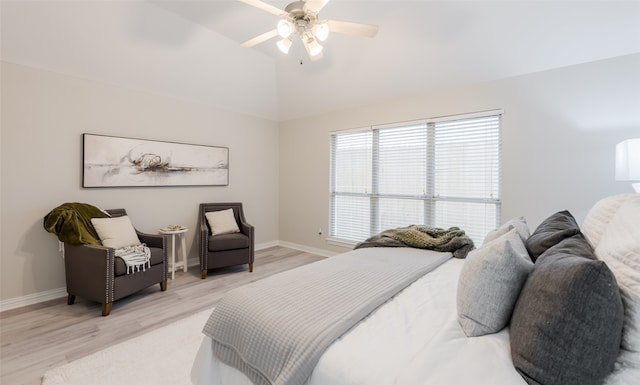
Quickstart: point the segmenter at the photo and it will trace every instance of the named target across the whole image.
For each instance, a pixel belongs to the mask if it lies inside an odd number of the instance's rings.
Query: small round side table
[[[171,259],[171,279],[173,280],[175,277],[175,272],[176,268],[182,267],[184,272],[188,271],[187,270],[187,259],[186,246],[185,233],[189,231],[189,229],[181,226],[172,226],[168,227],[163,227],[158,231],[162,234],[170,235],[172,240]],[[180,242],[181,261],[176,263],[176,248],[178,239]]]

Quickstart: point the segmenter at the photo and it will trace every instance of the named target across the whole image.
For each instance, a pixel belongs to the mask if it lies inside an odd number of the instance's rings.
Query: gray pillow
[[[523,288],[514,310],[510,326],[511,355],[515,367],[528,384],[563,385],[589,385],[602,384],[606,376],[612,371],[619,351],[623,321],[623,307],[615,277],[603,261],[593,259],[591,247],[581,234],[565,239],[542,254],[536,262],[534,269]]]
[[[457,300],[458,320],[464,332],[468,337],[479,336],[498,332],[507,325],[521,290],[529,274],[533,269],[533,263],[530,259],[523,242],[516,229],[512,230],[469,253],[460,274],[457,292]]]
[[[549,248],[557,244],[564,239],[580,233],[579,227],[575,219],[570,212],[565,210],[556,213],[545,219],[534,231],[525,243],[527,249],[532,260],[535,262],[537,258]]]
[[[525,218],[521,216],[521,217],[512,218],[503,224],[498,228],[489,232],[485,237],[483,244],[487,243],[505,234],[512,229],[516,229],[516,230],[524,242],[530,235],[530,231],[526,222]]]

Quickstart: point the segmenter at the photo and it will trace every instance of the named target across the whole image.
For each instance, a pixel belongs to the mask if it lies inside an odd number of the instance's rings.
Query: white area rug
[[[203,335],[201,331],[212,309],[196,314],[127,341],[95,353],[46,372],[43,378],[42,385],[123,385],[127,384],[144,385],[191,385],[190,372],[195,356],[202,341]]]

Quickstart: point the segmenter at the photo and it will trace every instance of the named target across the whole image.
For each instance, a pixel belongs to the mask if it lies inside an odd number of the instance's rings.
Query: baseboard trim
[[[56,289],[35,293],[20,297],[0,301],[0,312],[6,311],[43,302],[67,296],[66,287],[62,287]],[[259,250],[277,246],[290,248],[301,251],[328,257],[333,256],[340,253],[338,253],[288,242],[280,241],[273,241],[256,245],[254,249]],[[198,258],[191,258],[193,259],[188,259],[187,264],[189,267],[196,266],[200,263]]]
[[[327,250],[316,248],[310,247],[303,245],[282,241],[278,241],[277,244],[279,246],[290,248],[301,251],[319,255],[327,257],[331,257],[341,253],[338,252],[334,252]]]
[[[24,296],[0,301],[0,312],[1,312],[35,304],[67,296],[66,287],[61,287],[63,288],[59,288],[41,292],[31,294]]]
[[[280,242],[278,241],[272,241],[270,242],[262,243],[255,245],[255,250],[261,250],[266,249],[271,247],[280,246]]]

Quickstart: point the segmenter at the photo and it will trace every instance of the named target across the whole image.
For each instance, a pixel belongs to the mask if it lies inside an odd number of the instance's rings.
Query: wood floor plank
[[[247,265],[210,270],[207,279],[202,280],[198,266],[190,267],[187,272],[176,272],[176,279],[168,281],[168,290],[162,293],[157,284],[114,303],[109,317],[101,317],[101,305],[78,297],[74,305],[66,306],[66,297],[0,313],[0,384],[39,385],[46,370],[62,365],[201,311],[212,308],[227,291],[274,274],[320,260],[326,257],[278,246],[256,251],[254,271],[249,274]]]

